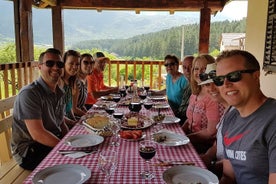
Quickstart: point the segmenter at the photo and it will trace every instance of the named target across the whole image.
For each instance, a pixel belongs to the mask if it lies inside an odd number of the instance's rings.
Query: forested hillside
[[[116,54],[120,58],[141,58],[148,57],[154,59],[163,59],[164,55],[169,54],[175,54],[180,57],[181,53],[182,26],[165,30],[153,33],[145,34],[137,36],[127,39],[116,39],[83,41],[76,44],[72,45],[71,49],[89,49],[96,48],[112,53]],[[213,22],[211,25],[210,42],[209,53],[215,50],[219,50],[220,38],[222,33],[241,33],[245,32],[246,24],[246,19],[239,21],[231,21]],[[184,25],[184,55],[196,54],[198,50],[199,24],[190,24],[188,25]]]

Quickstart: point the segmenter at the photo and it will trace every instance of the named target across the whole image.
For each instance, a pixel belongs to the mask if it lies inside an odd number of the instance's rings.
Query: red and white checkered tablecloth
[[[139,142],[133,142],[120,140],[120,146],[117,147],[110,145],[111,138],[107,137],[102,144],[98,145],[98,150],[114,149],[118,151],[118,165],[116,171],[111,176],[110,183],[114,184],[147,183],[154,183],[158,184],[165,183],[162,178],[163,172],[171,166],[152,166],[159,161],[155,158],[159,158],[165,160],[178,160],[194,162],[197,167],[206,168],[196,151],[190,143],[186,145],[172,147],[166,146],[158,145],[156,155],[150,162],[150,171],[154,172],[155,178],[148,180],[141,179],[139,173],[146,168],[145,161],[139,156],[138,147]],[[59,155],[58,150],[72,150],[72,147],[65,145],[64,141],[67,137],[80,134],[89,134],[83,125],[75,125],[70,131],[54,149],[49,154],[27,178],[24,182],[26,184],[32,183],[32,179],[37,172],[45,168],[56,165],[65,164],[79,164],[85,166],[91,170],[91,177],[86,183],[100,184],[105,182],[105,176],[99,169],[97,165],[99,153],[93,153],[81,158],[74,159],[60,154]],[[163,125],[165,126],[163,127],[179,134],[185,134],[177,123]],[[151,134],[153,130],[153,126],[143,130],[146,135],[146,139],[151,139]],[[142,114],[147,115],[157,113],[157,111],[153,109],[149,111],[143,107],[141,111]],[[171,115],[174,113],[169,109],[161,109],[161,114]],[[125,112],[128,112],[127,106],[120,109]]]

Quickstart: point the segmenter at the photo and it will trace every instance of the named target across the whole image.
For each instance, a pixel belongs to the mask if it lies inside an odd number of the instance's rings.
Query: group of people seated
[[[266,97],[260,89],[260,65],[256,58],[249,52],[240,50],[233,50],[229,51],[224,51],[215,59],[208,55],[202,55],[195,57],[192,64],[190,84],[192,92],[186,112],[187,118],[182,127],[186,135],[190,138],[191,142],[198,152],[209,170],[216,174],[220,180],[220,184],[235,183],[243,184],[246,183],[267,183],[271,184],[276,182],[276,145],[276,113],[272,112],[276,105],[276,101],[272,98]]]
[[[272,183],[276,181],[276,151],[276,116],[275,112],[276,100],[268,97],[263,94],[260,88],[260,67],[258,62],[252,54],[246,51],[233,50],[231,51],[223,51],[216,59],[208,54],[201,54],[197,56],[186,56],[182,62],[182,74],[179,70],[180,63],[178,58],[173,55],[166,55],[163,62],[167,72],[166,83],[166,89],[158,91],[152,91],[152,93],[166,95],[171,108],[176,116],[181,119],[180,125],[201,157],[208,169],[215,173],[220,179],[221,183]],[[14,158],[24,169],[33,170],[62,138],[94,104],[100,96],[118,92],[118,87],[109,87],[104,84],[103,73],[106,64],[110,60],[101,52],[96,52],[93,56],[89,53],[81,54],[74,50],[68,50],[62,55],[59,50],[51,48],[40,54],[39,61],[40,77],[30,84],[21,89],[14,104],[11,145]]]
[[[12,136],[11,145],[13,156],[20,166],[25,169],[32,170],[39,164],[52,149],[75,124],[79,122],[80,117],[86,114],[88,109],[91,108],[96,101],[100,96],[115,92],[118,92],[118,87],[109,87],[104,85],[103,80],[103,73],[106,63],[110,60],[101,52],[96,52],[93,57],[90,53],[81,54],[77,51],[73,50],[68,50],[62,56],[61,51],[51,48],[40,54],[39,61],[40,77],[32,83],[22,88],[17,97],[14,106],[12,129]]]

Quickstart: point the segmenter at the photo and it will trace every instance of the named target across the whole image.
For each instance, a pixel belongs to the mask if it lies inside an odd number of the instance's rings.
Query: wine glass
[[[133,112],[139,113],[142,107],[142,106],[141,102],[131,102],[129,105],[129,110]]]
[[[120,128],[121,128],[119,123],[117,119],[111,119],[109,125],[108,124],[109,131],[110,129],[113,134],[112,141],[111,140],[111,145],[115,146],[119,146],[120,145],[119,141],[119,137],[118,134],[120,130]]]
[[[120,111],[116,111],[113,113],[113,117],[119,120],[121,120],[123,117],[124,113]]]
[[[99,168],[105,175],[106,182],[104,183],[109,183],[111,174],[116,170],[117,166],[117,152],[113,150],[107,150],[105,151],[101,151],[100,154],[98,162],[98,166]]]
[[[143,104],[145,109],[147,109],[147,113],[146,111],[147,115],[149,115],[150,117],[151,113],[150,110],[153,106],[153,101],[147,98],[146,101],[145,99]]]
[[[144,100],[144,104],[143,104],[146,109],[149,110],[152,108],[153,104],[154,103],[150,100],[148,98],[145,102]]]
[[[146,161],[146,167],[145,171],[141,172],[140,175],[143,179],[149,180],[155,177],[154,173],[151,173],[149,170],[149,161],[155,156],[156,152],[156,147],[157,147],[155,142],[151,140],[144,140],[139,143],[139,153],[142,158]]]
[[[143,87],[145,91],[146,89],[146,94],[148,94],[150,87],[150,85],[149,84],[144,82]]]
[[[121,97],[120,95],[114,95],[113,97],[113,101],[117,103],[118,102],[120,101]]]
[[[145,100],[147,96],[147,93],[145,91],[141,91],[139,94],[139,96],[141,100]]]
[[[126,90],[129,88],[129,85],[126,85],[124,86]]]
[[[119,90],[121,97],[125,97],[127,95],[126,90],[126,88],[124,87],[120,88]]]
[[[105,109],[105,110],[109,115],[110,118],[111,116],[114,112],[115,111],[115,107],[110,105],[107,105]]]

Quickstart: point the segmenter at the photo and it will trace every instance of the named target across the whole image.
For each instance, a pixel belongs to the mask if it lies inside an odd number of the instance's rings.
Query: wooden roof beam
[[[43,2],[51,6],[56,6],[57,4],[56,0],[40,0]]]
[[[49,5],[48,4],[44,2],[40,2],[39,7],[40,8],[45,8]]]
[[[139,9],[141,11],[145,10],[146,11],[172,11],[170,10],[179,11],[200,11],[204,6],[206,0],[161,0],[163,1],[157,0],[138,0],[140,1],[134,0],[107,0],[109,1],[103,0],[84,0],[80,1],[72,0],[60,0],[60,6],[65,9],[91,9],[114,10],[135,10]],[[224,5],[230,0],[208,0],[208,6],[212,13],[223,10]]]

